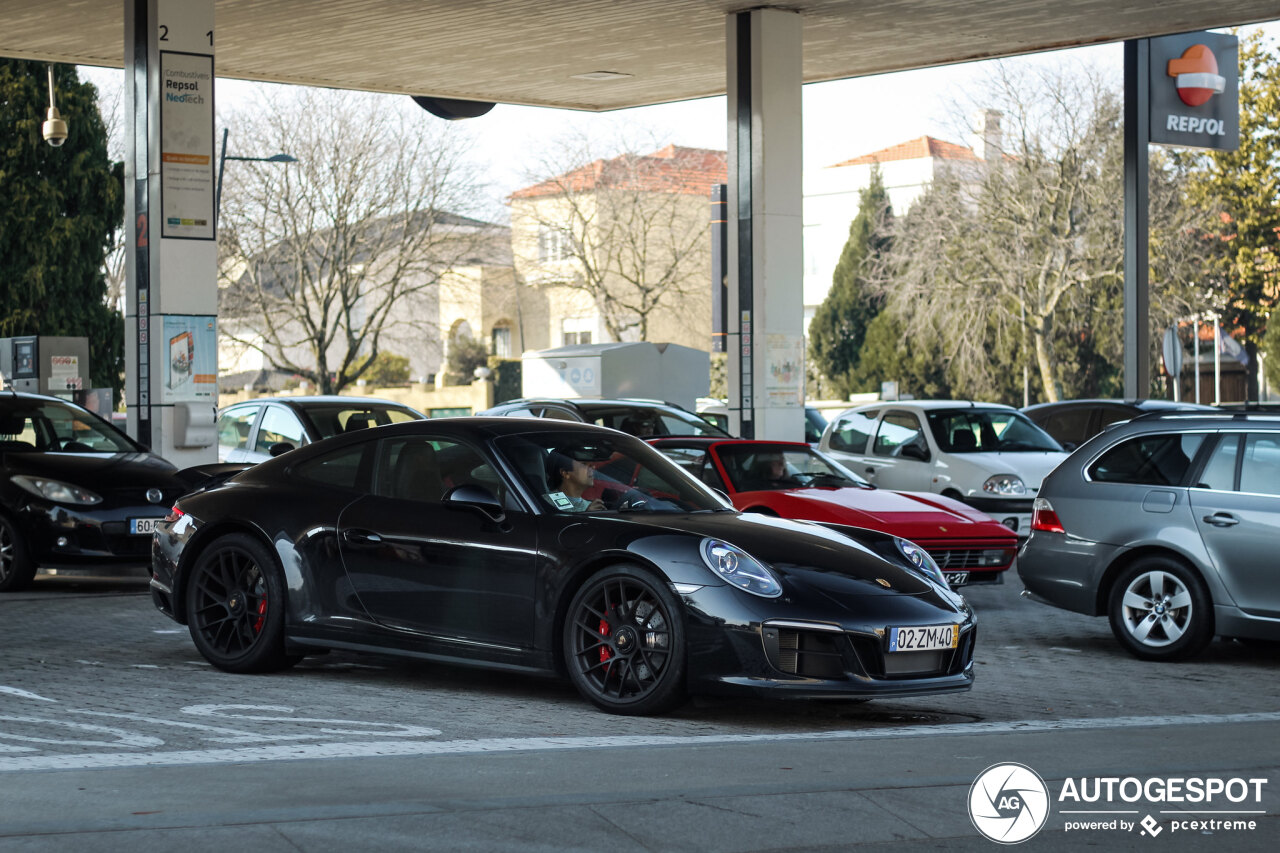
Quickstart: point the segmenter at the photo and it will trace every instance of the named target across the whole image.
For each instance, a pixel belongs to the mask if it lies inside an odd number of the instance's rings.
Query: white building
[[[931,182],[948,171],[964,170],[973,171],[979,162],[1001,156],[1000,111],[986,110],[976,115],[974,147],[968,147],[929,136],[924,136],[848,160],[804,173],[804,267],[803,294],[806,327],[831,287],[833,273],[849,235],[849,226],[858,213],[861,191],[870,184],[873,169],[878,166],[895,215],[902,216]]]

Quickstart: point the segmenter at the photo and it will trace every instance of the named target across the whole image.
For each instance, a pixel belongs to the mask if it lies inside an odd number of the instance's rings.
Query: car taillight
[[[1036,498],[1033,503],[1033,514],[1031,526],[1033,531],[1038,531],[1060,533],[1065,533],[1064,527],[1049,501],[1043,498]]]
[[[171,509],[168,515],[164,519],[165,522],[170,523],[174,523],[186,514],[175,505]]]

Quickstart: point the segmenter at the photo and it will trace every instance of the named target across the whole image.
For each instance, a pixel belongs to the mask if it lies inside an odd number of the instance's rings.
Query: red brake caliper
[[[599,633],[602,637],[606,637],[610,636],[610,630],[607,620],[602,618],[599,623],[598,629]],[[607,645],[602,645],[600,649],[600,662],[605,663],[613,656]]]
[[[255,633],[259,633],[261,630],[265,621],[265,615],[267,608],[267,602],[264,595],[257,608],[257,612],[258,618],[254,621],[253,629]]]

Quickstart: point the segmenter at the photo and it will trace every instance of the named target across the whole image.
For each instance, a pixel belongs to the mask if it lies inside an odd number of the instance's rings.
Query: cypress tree
[[[107,132],[99,111],[95,86],[80,81],[73,65],[55,65],[56,104],[70,132],[63,146],[54,148],[43,141],[41,129],[48,107],[47,67],[45,63],[0,59],[0,336],[28,335],[83,336],[89,338],[91,383],[95,387],[111,387],[118,395],[123,383],[123,320],[117,308],[105,304],[107,289],[104,260],[123,215],[123,164],[110,162],[107,151]]]

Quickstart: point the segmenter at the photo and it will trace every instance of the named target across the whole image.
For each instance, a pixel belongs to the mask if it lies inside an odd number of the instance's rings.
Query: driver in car
[[[547,478],[551,491],[548,496],[557,508],[567,511],[601,510],[605,507],[601,499],[589,500],[583,497],[583,493],[594,484],[594,469],[583,461],[570,458],[567,454],[557,451],[552,451],[547,460]]]
[[[751,466],[750,475],[744,485],[746,490],[761,490],[794,488],[800,485],[799,481],[788,473],[784,455],[780,452],[767,452],[759,455]]]

